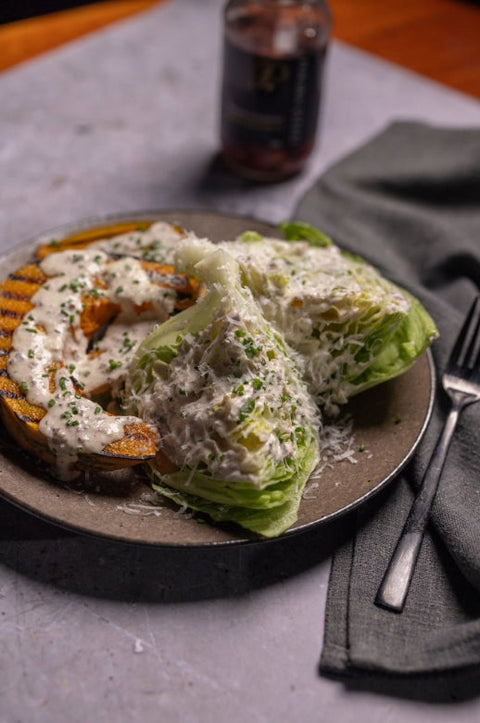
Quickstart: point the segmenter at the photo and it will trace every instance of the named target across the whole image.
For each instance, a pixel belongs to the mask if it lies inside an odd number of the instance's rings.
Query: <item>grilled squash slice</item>
[[[13,337],[16,330],[35,306],[35,295],[49,279],[38,262],[26,265],[12,273],[0,285],[0,415],[7,430],[22,448],[59,469],[59,461],[55,446],[41,430],[40,422],[47,413],[45,408],[29,402],[26,389],[9,375],[9,358],[13,350]],[[129,417],[123,426],[123,436],[105,446],[100,452],[86,453],[79,451],[74,457],[73,467],[77,470],[89,470],[110,471],[141,463],[155,456],[157,452],[157,433],[153,428],[139,419]],[[119,306],[108,299],[85,295],[82,299],[82,310],[80,326],[87,343],[91,345],[91,355],[95,356],[95,340],[100,337],[119,312]],[[155,284],[175,294],[174,313],[191,305],[199,294],[199,289],[194,280],[174,274],[172,267],[144,261],[142,267]],[[54,384],[54,374],[62,364],[60,360],[54,369],[47,369],[51,376],[50,385]],[[139,313],[148,311],[148,302],[140,304],[133,309]],[[47,256],[43,248],[36,258]],[[78,385],[75,390],[82,396],[82,386]],[[69,247],[64,245],[56,249],[61,251]],[[102,393],[105,389],[96,389],[95,394]],[[82,247],[88,245],[89,239]]]
[[[150,223],[140,224],[137,222],[124,222],[102,227],[94,227],[69,236],[60,240],[55,240],[39,245],[35,251],[35,255],[37,259],[42,259],[51,254],[60,251],[69,249],[78,250],[82,250],[92,243],[101,239],[109,239],[117,236],[134,232],[147,230],[152,224]],[[186,233],[180,226],[169,224],[170,228],[180,237]]]

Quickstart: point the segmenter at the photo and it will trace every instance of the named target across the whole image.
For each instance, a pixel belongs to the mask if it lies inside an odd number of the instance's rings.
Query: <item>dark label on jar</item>
[[[316,129],[321,91],[321,81],[324,52],[320,51],[300,55],[296,57],[276,58],[246,52],[236,47],[226,39],[225,46],[222,109],[222,133],[239,143],[254,144],[270,149],[295,149],[313,139]]]

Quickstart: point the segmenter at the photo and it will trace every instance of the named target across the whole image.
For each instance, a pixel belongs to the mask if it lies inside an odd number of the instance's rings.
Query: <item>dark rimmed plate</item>
[[[78,488],[57,483],[39,468],[38,463],[20,455],[4,431],[5,440],[1,454],[0,494],[18,506],[51,522],[76,531],[130,543],[166,546],[206,546],[241,544],[252,539],[240,530],[198,522],[195,518],[180,512],[168,503],[152,508],[147,499],[151,491],[145,481],[129,475],[114,477],[90,478],[88,487]],[[360,395],[349,404],[354,420],[354,461],[346,459],[323,471],[319,478],[310,483],[300,507],[298,521],[285,535],[295,534],[339,517],[367,500],[392,480],[412,457],[424,433],[430,418],[434,400],[435,376],[431,355],[428,351],[404,375]],[[161,211],[130,214],[90,220],[44,233],[23,247],[0,260],[0,277],[4,276],[30,259],[35,248],[40,244],[72,237],[98,238],[159,220],[169,221],[216,241],[230,239],[248,229],[271,235],[280,235],[273,225],[253,219],[214,213],[181,211]]]

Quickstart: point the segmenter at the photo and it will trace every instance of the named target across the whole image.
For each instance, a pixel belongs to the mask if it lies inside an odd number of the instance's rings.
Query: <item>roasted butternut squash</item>
[[[49,279],[40,266],[40,262],[25,265],[12,273],[0,284],[0,415],[7,430],[22,448],[52,465],[58,462],[55,446],[41,430],[40,423],[47,412],[45,408],[31,403],[27,398],[27,390],[9,375],[9,358],[12,351],[12,340],[16,330],[24,321],[35,306],[35,295]],[[123,426],[124,436],[106,445],[99,453],[77,453],[74,465],[77,470],[97,469],[107,471],[141,463],[155,456],[157,452],[157,433],[152,427],[139,420],[133,423],[128,422]],[[80,328],[87,343],[87,352],[93,357],[99,353],[95,348],[95,343],[121,311],[121,305],[93,294],[83,294]],[[153,262],[143,261],[141,266],[155,284],[174,294],[175,298],[173,313],[177,312],[193,303],[200,292],[195,281],[174,273],[173,268]],[[62,361],[45,371],[44,376],[50,375],[50,385],[54,384],[55,374],[62,365]],[[40,249],[36,258],[43,258],[48,254],[65,248],[60,245],[56,248]],[[148,310],[148,303],[142,302],[134,306],[134,311],[140,314]],[[88,239],[80,239],[77,245],[84,247],[99,237],[97,233]],[[76,386],[76,393],[82,395],[82,384]],[[32,329],[36,332],[46,330]]]
[[[98,228],[87,229],[58,240],[53,240],[38,247],[35,252],[36,258],[41,259],[45,258],[49,254],[64,250],[71,249],[81,250],[90,244],[100,239],[108,239],[118,235],[138,231],[146,230],[152,223],[140,223],[136,221],[131,222],[125,222]],[[183,235],[184,231],[181,227],[173,225],[172,227],[179,235]]]

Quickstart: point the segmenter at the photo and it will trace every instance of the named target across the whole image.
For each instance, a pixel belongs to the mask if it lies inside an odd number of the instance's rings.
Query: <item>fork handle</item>
[[[375,599],[375,604],[396,612],[402,612],[408,592],[425,531],[447,454],[458,420],[460,412],[464,405],[460,399],[454,399],[443,429],[435,447],[422,482],[420,490],[413,503],[398,542]]]

